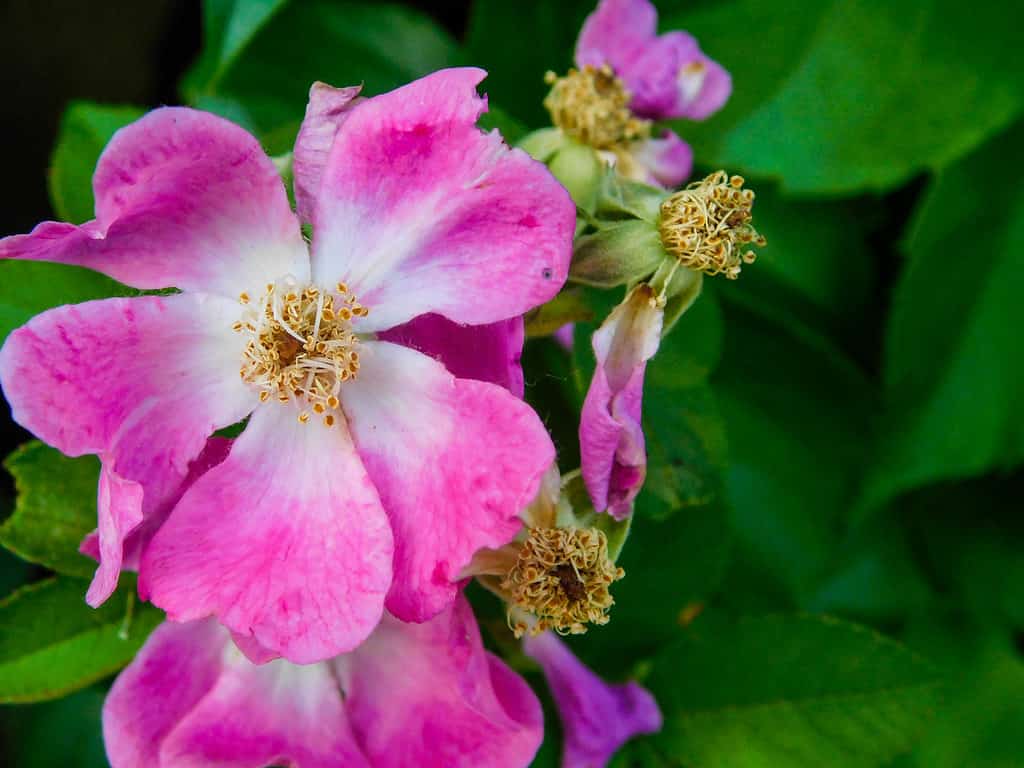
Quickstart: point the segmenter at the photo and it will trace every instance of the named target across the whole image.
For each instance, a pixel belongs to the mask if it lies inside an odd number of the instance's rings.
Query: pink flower
[[[662,725],[662,715],[651,693],[634,682],[618,685],[609,685],[583,664],[555,634],[550,632],[523,639],[524,651],[541,665],[563,724],[564,740],[562,768],[603,768],[615,753],[624,743],[637,734],[658,732]]]
[[[135,659],[116,679],[103,708],[103,733],[112,768],[261,768],[267,764],[308,768],[429,768],[514,768],[529,765],[542,739],[543,719],[539,703],[528,685],[499,659],[484,650],[472,612],[464,598],[460,598],[425,624],[406,624],[386,615],[370,637],[352,653],[304,667],[280,659],[261,665],[252,664],[233,646],[228,632],[210,619],[181,624],[165,623],[153,633]]]
[[[617,519],[623,519],[631,513],[633,501],[643,484],[646,472],[646,453],[642,422],[642,394],[646,363],[658,350],[664,313],[654,300],[653,292],[647,284],[640,284],[607,318],[591,339],[597,365],[583,405],[579,430],[583,479],[596,511],[607,511]]]
[[[696,40],[684,31],[673,31],[657,36],[657,11],[648,0],[601,0],[597,8],[584,22],[576,47],[576,62],[579,67],[609,65],[631,94],[630,108],[637,116],[657,120],[676,118],[706,119],[724,105],[731,92],[731,78],[723,68],[702,53]]]
[[[594,77],[605,67],[610,68],[599,92],[608,93],[623,87],[629,95],[628,109],[640,122],[634,122],[631,128],[643,134],[643,121],[681,118],[704,120],[722,107],[731,93],[731,77],[721,66],[703,54],[693,36],[679,30],[657,36],[657,12],[649,0],[601,0],[597,8],[586,20],[577,41],[575,61],[582,72]],[[690,175],[693,159],[692,150],[675,132],[666,129],[611,148],[621,174],[636,180],[667,187],[677,186]]]
[[[575,216],[569,196],[539,163],[474,126],[486,103],[474,90],[486,73],[469,68],[445,70],[351,108],[354,91],[316,86],[294,155],[300,216],[314,225],[308,248],[275,168],[249,133],[213,115],[182,108],[159,109],[119,132],[104,152],[94,176],[97,219],[80,226],[50,222],[0,242],[0,256],[92,266],[138,289],[178,287],[183,293],[103,300],[49,310],[10,335],[0,354],[0,380],[17,421],[69,455],[100,454],[104,466],[99,509],[100,551],[119,551],[127,534],[172,498],[213,431],[250,418],[227,457],[189,487],[141,554],[140,591],[179,622],[215,615],[240,636],[303,664],[356,648],[387,610],[403,620],[423,621],[445,609],[456,596],[459,572],[478,548],[500,546],[517,534],[520,509],[532,498],[555,450],[535,413],[501,386],[456,376],[433,358],[386,338],[385,332],[431,314],[469,326],[508,322],[555,295],[566,278]]]

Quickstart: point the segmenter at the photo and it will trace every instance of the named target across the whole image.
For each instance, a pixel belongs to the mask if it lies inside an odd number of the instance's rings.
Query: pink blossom
[[[258,666],[250,662],[232,645],[229,633],[211,619],[160,626],[114,683],[103,709],[103,729],[108,757],[113,768],[256,768],[271,764],[315,768],[430,768],[516,768],[529,765],[542,739],[543,720],[540,705],[529,686],[503,662],[483,649],[479,631],[467,602],[462,597],[425,624],[406,624],[386,615],[367,640],[352,652],[314,665],[299,666],[280,659]]]
[[[249,417],[228,455],[187,489],[145,547],[140,564],[140,592],[181,622],[214,615],[239,636],[299,663],[322,660],[357,647],[387,610],[404,621],[424,621],[447,607],[456,596],[459,572],[478,548],[500,546],[517,534],[520,509],[532,498],[555,451],[535,412],[503,387],[455,374],[399,333],[388,342],[385,332],[432,314],[464,327],[507,323],[556,294],[567,274],[575,214],[570,198],[541,164],[474,126],[486,103],[474,90],[486,73],[468,68],[441,71],[384,95],[350,104],[356,92],[316,86],[294,156],[300,216],[314,225],[308,248],[274,165],[245,130],[213,115],[184,108],[160,108],[117,133],[99,160],[95,175],[96,219],[80,226],[51,222],[0,242],[0,256],[87,265],[141,290],[176,286],[182,293],[110,299],[49,310],[11,334],[0,353],[0,380],[17,422],[69,455],[100,454],[104,469],[99,512],[99,550],[106,556],[173,497],[211,433]],[[508,385],[514,389],[510,346],[502,356]]]
[[[584,22],[576,46],[576,63],[580,68],[609,66],[631,95],[630,110],[639,117],[654,120],[681,118],[704,120],[722,107],[731,93],[731,77],[721,66],[702,53],[696,40],[684,31],[673,31],[657,36],[657,9],[647,0],[601,0],[597,8]],[[631,151],[633,168],[645,174],[639,180],[667,187],[677,186],[690,175],[693,157],[691,148],[672,131],[665,129],[653,137],[638,141]]]
[[[623,519],[631,513],[634,499],[643,484],[646,473],[646,450],[641,418],[643,385],[646,363],[658,351],[664,311],[655,303],[650,286],[641,283],[607,318],[591,339],[597,364],[583,407],[579,431],[581,451],[581,467],[583,479],[596,511],[607,511],[617,519]]]
[[[619,748],[636,734],[657,732],[662,727],[662,715],[651,693],[633,681],[619,686],[607,684],[577,658],[555,634],[548,632],[537,636],[524,638],[524,651],[541,665],[563,724],[564,742],[562,768],[603,768]]]

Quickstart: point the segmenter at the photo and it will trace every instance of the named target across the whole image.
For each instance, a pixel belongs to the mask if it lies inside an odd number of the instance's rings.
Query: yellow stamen
[[[752,249],[741,253],[744,246],[753,245],[763,247],[768,242],[752,225],[752,208],[755,196],[753,190],[743,189],[744,179],[738,175],[730,177],[723,171],[717,171],[671,196],[662,204],[659,228],[663,245],[668,253],[675,256],[681,266],[711,275],[723,274],[730,279],[738,278],[742,263],[751,264],[756,256]]]
[[[547,73],[544,80],[553,87],[544,101],[555,125],[573,138],[596,149],[614,149],[632,141],[649,137],[651,122],[634,116],[629,108],[630,94],[608,65],[598,68],[588,65],[579,70],[571,69],[565,77],[559,78],[552,72]]]

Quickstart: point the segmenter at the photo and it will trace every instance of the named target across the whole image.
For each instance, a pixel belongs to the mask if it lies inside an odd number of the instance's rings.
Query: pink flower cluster
[[[0,257],[88,266],[140,291],[139,295],[52,308],[11,334],[0,352],[0,383],[16,421],[69,456],[100,456],[97,531],[81,545],[99,564],[86,600],[96,607],[110,596],[123,569],[138,570],[140,594],[169,616],[115,683],[104,710],[104,739],[114,768],[193,766],[526,766],[543,738],[541,707],[526,682],[483,647],[460,577],[477,551],[509,545],[556,454],[544,425],[523,399],[523,314],[555,297],[567,278],[575,224],[574,202],[543,165],[475,125],[487,102],[475,91],[485,72],[465,67],[438,72],[386,94],[364,99],[358,89],[315,84],[293,154],[294,211],[276,167],[252,135],[221,117],[186,108],[159,108],[117,133],[101,156],[93,178],[96,218],[81,225],[51,222],[0,241]],[[584,477],[597,511],[629,515],[645,464],[640,405],[644,365],[657,348],[661,317],[627,302],[593,339],[599,365],[580,423]],[[583,27],[576,56],[580,64],[611,65],[631,88],[635,113],[649,118],[706,116],[729,95],[729,77],[682,32],[655,37],[655,11],[643,0],[605,0]],[[651,696],[636,685],[607,687],[550,634],[526,640],[525,649],[544,669],[566,724],[565,766],[600,766],[633,733],[657,730],[661,717]],[[676,176],[689,170],[688,148],[667,132]]]

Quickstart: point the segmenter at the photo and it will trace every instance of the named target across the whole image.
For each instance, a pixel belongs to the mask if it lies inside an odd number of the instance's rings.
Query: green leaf
[[[726,425],[730,464],[725,478],[734,529],[743,559],[759,565],[775,579],[781,579],[798,605],[817,588],[819,578],[833,561],[851,505],[861,487],[872,444],[876,404],[874,394],[863,374],[827,340],[804,329],[782,326],[756,306],[741,305],[725,285],[720,294],[730,299],[725,312],[726,341],[721,362],[711,379]]]
[[[57,142],[51,162],[52,168],[49,180],[50,197],[56,213],[61,220],[78,224],[94,218],[94,203],[92,189],[92,176],[101,152],[117,130],[141,117],[145,110],[135,107],[102,105],[89,102],[73,102],[62,116]]]
[[[455,41],[430,18],[407,7],[381,3],[308,0],[303,2],[258,4],[252,2],[235,4],[236,17],[242,7],[260,6],[264,11],[250,17],[261,23],[250,27],[239,21],[236,26],[245,32],[232,39],[231,54],[218,65],[217,76],[198,86],[199,74],[190,79],[189,96],[194,99],[199,92],[239,101],[261,131],[265,132],[288,124],[293,138],[304,111],[310,86],[317,80],[340,86],[364,83],[366,96],[386,91],[432,71],[458,63],[459,52]],[[233,15],[223,29],[228,30],[236,23]]]
[[[104,275],[84,268],[50,263],[9,260],[0,260],[0,344],[11,331],[27,322],[33,316],[51,307],[119,295],[132,295],[134,291]]]
[[[1017,180],[1024,171],[1024,159],[1017,150],[1024,139],[1024,122],[938,178],[929,191],[915,219],[905,246],[909,257],[906,271],[897,287],[887,333],[885,368],[887,403],[886,431],[870,501],[877,503],[901,491],[942,479],[966,477],[1019,464],[1024,458],[1024,407],[1020,395],[1024,372],[1024,358],[1020,353],[1020,298],[1024,291],[1024,194]]]
[[[162,613],[148,604],[140,604],[135,597],[134,579],[121,575],[122,585],[103,606],[94,610],[84,603],[84,593],[89,583],[83,580],[59,576],[18,590],[0,603],[0,702],[25,702],[45,700],[62,696],[110,674],[129,662],[148,635],[162,621]]]
[[[661,27],[686,29],[697,37],[703,49],[732,73],[735,94],[720,114],[703,124],[681,123],[675,125],[703,162],[779,178],[786,189],[798,193],[841,193],[893,187],[921,170],[943,168],[1013,121],[1024,103],[1017,30],[999,4],[976,4],[968,12],[954,0],[872,0],[856,3],[807,0],[787,4],[784,9],[756,0],[738,0],[691,12],[665,14]]]
[[[744,768],[763,765],[775,768],[861,767],[878,766],[911,746],[940,702],[940,678],[935,671],[918,657],[895,642],[855,625],[827,618],[778,616],[743,620],[734,625],[697,620],[681,640],[661,653],[654,661],[646,680],[663,710],[665,722],[662,732],[649,740],[676,764],[706,768]]]
[[[0,738],[6,747],[1,754],[6,760],[5,764],[22,768],[109,768],[104,749],[101,725],[101,715],[105,692],[96,685],[59,700],[29,706],[7,707],[0,725]]]
[[[36,440],[24,445],[6,458],[4,465],[14,478],[18,495],[14,512],[0,527],[0,544],[26,560],[43,565],[58,572],[89,578],[97,566],[94,561],[77,551],[83,537],[96,527],[96,505],[99,464],[95,457],[69,458]]]

